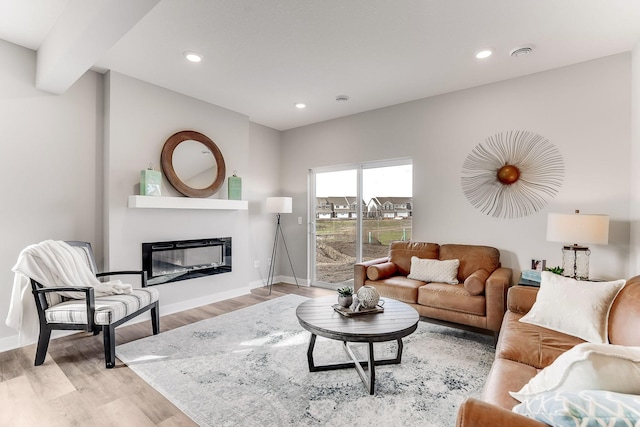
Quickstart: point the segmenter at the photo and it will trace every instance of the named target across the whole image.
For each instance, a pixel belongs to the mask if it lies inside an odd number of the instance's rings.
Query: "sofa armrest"
[[[458,411],[456,423],[456,427],[542,427],[548,425],[515,413],[504,408],[494,405],[472,398],[467,398],[461,405]]]
[[[354,291],[356,291],[363,286],[367,278],[366,271],[368,267],[372,265],[381,264],[389,261],[389,256],[381,258],[354,264]]]
[[[530,286],[514,286],[509,291],[507,299],[507,307],[509,311],[520,314],[524,314],[528,313],[535,302],[539,288]]]
[[[486,281],[485,289],[487,324],[486,328],[495,332],[499,332],[505,312],[507,308],[507,293],[512,284],[512,278],[513,274],[511,268],[500,267],[493,271]]]

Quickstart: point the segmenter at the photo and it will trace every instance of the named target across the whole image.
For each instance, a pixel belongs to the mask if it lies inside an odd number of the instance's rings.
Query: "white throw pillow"
[[[625,284],[625,280],[620,280],[608,282],[592,282],[580,281],[544,271],[536,301],[529,312],[519,320],[522,322],[532,324],[574,336],[589,342],[600,343],[608,343],[608,318],[611,305],[619,291]]]
[[[427,282],[433,282],[453,284],[458,284],[457,275],[460,262],[459,259],[448,260],[422,259],[412,255],[411,260],[410,274],[407,277],[411,279]]]
[[[542,370],[521,389],[517,392],[510,392],[511,396],[521,402],[534,397],[541,393],[559,391],[603,390],[621,393],[640,394],[640,347],[634,347],[605,344],[583,343],[576,346],[559,356],[553,363]]]

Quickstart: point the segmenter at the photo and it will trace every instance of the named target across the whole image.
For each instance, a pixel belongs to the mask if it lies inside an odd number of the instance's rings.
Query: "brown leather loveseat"
[[[562,354],[577,345],[586,342],[579,338],[559,332],[519,321],[531,308],[536,300],[538,288],[521,286],[515,286],[510,289],[508,295],[508,310],[505,315],[496,349],[495,359],[485,384],[481,399],[469,398],[459,407],[457,423],[457,427],[542,427],[546,424],[512,412],[513,407],[520,403],[510,395],[508,391],[518,391],[544,368],[550,365]],[[608,333],[609,343],[625,346],[640,346],[640,275],[630,279],[618,294],[610,308],[608,319]]]
[[[424,317],[475,327],[497,334],[500,329],[506,308],[506,300],[507,292],[512,282],[512,270],[500,266],[500,252],[495,248],[484,246],[453,244],[440,245],[435,243],[419,242],[393,242],[390,246],[388,257],[381,258],[354,265],[354,286],[356,290],[365,285],[373,285],[381,296],[392,298],[410,304]],[[449,260],[459,260],[457,275],[458,284],[427,282],[408,278],[413,256],[418,258],[444,261]]]

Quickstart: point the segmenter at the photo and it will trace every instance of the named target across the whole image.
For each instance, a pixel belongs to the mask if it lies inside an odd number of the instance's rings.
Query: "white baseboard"
[[[171,304],[162,304],[160,307],[160,312],[161,316],[187,310],[193,308],[225,300],[244,295],[249,294],[253,287],[250,285],[245,287],[233,289],[228,291],[221,292],[203,297],[198,297],[198,298]]]
[[[286,276],[275,276],[272,283],[279,283],[296,284],[296,281],[294,277]],[[251,288],[254,289],[260,287],[266,287],[267,280],[257,280],[259,281],[254,281],[250,283]],[[311,286],[310,281],[306,279],[302,279],[298,278],[297,283],[301,286],[307,286],[307,287]]]

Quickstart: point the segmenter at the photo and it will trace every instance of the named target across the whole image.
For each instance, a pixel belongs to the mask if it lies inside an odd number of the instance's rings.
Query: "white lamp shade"
[[[268,197],[266,200],[266,206],[267,212],[274,213],[292,213],[292,197]]]
[[[546,240],[568,244],[608,244],[609,226],[609,215],[581,214],[560,214],[552,213],[548,215]]]

